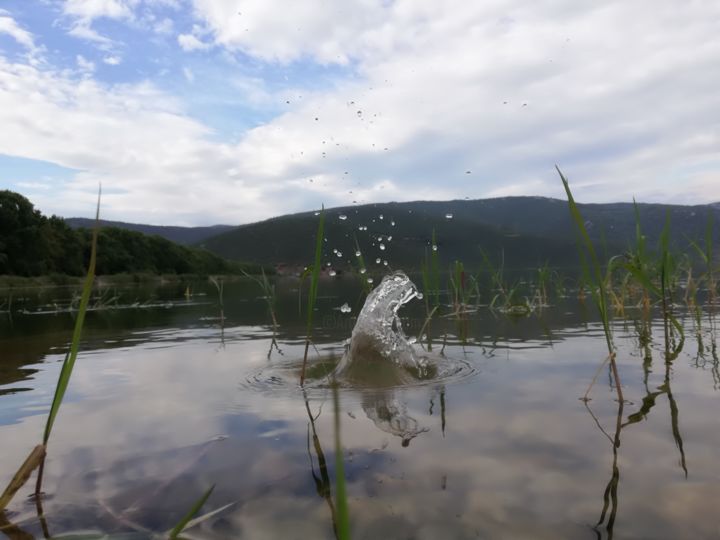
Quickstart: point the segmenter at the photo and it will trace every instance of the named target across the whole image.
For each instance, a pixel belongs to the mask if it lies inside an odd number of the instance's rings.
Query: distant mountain
[[[148,225],[104,220],[100,220],[101,227],[112,227],[139,232],[149,235],[157,235],[176,243],[184,245],[189,245],[201,242],[207,238],[217,235],[234,228],[233,226],[227,225],[220,225],[197,227],[163,226]],[[66,218],[65,221],[71,228],[92,228],[95,220],[86,218]]]
[[[469,264],[479,264],[485,251],[496,263],[503,259],[508,267],[536,266],[547,261],[554,265],[577,265],[576,232],[565,201],[539,197],[508,197],[482,200],[426,201],[375,204],[327,209],[326,216],[324,262],[340,267],[355,263],[356,239],[368,266],[373,267],[377,258],[396,268],[417,268],[431,244],[432,233],[435,229],[440,255],[445,264],[457,259]],[[199,242],[200,246],[226,258],[268,264],[307,265],[312,259],[318,218],[313,211],[240,226]],[[673,243],[678,247],[687,248],[688,238],[696,240],[704,236],[709,212],[715,217],[714,238],[720,238],[720,209],[708,205],[694,206],[638,204],[643,231],[652,247],[665,223],[666,214],[670,216]],[[579,204],[589,232],[601,250],[603,244],[610,255],[622,252],[635,239],[635,217],[633,205],[627,203]]]

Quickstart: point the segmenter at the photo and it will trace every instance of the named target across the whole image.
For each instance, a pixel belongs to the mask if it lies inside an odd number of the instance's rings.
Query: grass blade
[[[318,285],[321,265],[322,250],[324,238],[324,227],[325,215],[323,206],[320,212],[316,240],[314,263],[312,267],[310,289],[308,295],[307,316],[306,314],[307,324],[305,351],[300,380],[300,385],[304,384],[307,360],[310,342],[311,341],[315,303],[317,296]]]
[[[64,360],[46,424],[43,437],[43,444],[47,445],[56,417],[68,386],[77,356],[84,323],[84,319],[92,290],[95,274],[99,225],[100,197],[102,192],[99,192],[96,213],[96,220],[92,235],[91,254],[87,275],[84,283],[70,348]]]
[[[174,528],[169,533],[169,538],[173,539],[177,538],[188,525],[196,514],[203,506],[211,494],[215,487],[215,484],[206,491],[202,497],[197,500],[188,512]]]
[[[45,446],[41,444],[35,447],[18,470],[0,497],[0,512],[5,509],[19,489],[25,484],[32,473],[41,463],[45,455]]]

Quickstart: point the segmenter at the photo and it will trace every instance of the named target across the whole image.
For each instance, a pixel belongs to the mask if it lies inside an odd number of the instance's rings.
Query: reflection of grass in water
[[[336,483],[337,515],[337,534],[338,540],[349,540],[350,536],[349,515],[346,488],[346,483],[340,431],[341,424],[340,419],[340,403],[337,384],[333,384],[334,424],[334,428]]]

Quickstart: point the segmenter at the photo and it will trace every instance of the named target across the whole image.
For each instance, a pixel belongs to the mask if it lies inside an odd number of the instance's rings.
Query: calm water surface
[[[587,404],[580,400],[606,354],[605,341],[592,307],[568,299],[529,317],[511,319],[483,308],[459,322],[453,317],[435,319],[430,329],[434,347],[462,368],[453,376],[401,386],[376,382],[340,389],[341,432],[353,538],[380,539],[497,538],[720,538],[720,465],[720,384],[713,319],[706,313],[699,328],[685,315],[686,339],[680,355],[666,363],[661,322],[652,323],[652,341],[644,343],[633,320],[615,322],[614,329],[626,402],[620,408],[606,369],[601,370]],[[198,283],[188,299],[183,285],[104,292],[102,308],[88,315],[81,352],[51,438],[43,488],[44,523],[38,517],[31,480],[0,518],[0,532],[13,539],[91,532],[143,536],[170,530],[210,485],[216,486],[203,512],[231,505],[183,535],[188,538],[332,538],[335,487],[333,394],[321,376],[303,391],[297,386],[304,348],[304,322],[298,312],[297,281],[279,282],[278,331],[273,333],[268,312],[255,283],[226,284],[222,328],[215,289]],[[15,295],[11,314],[0,312],[0,489],[4,487],[41,436],[74,319],[64,311],[74,292],[64,288]],[[340,280],[321,284],[312,373],[320,374],[341,357],[362,300],[352,283]],[[424,305],[416,300],[403,311],[409,337],[418,334],[424,320]],[[347,301],[350,314],[336,309]]]

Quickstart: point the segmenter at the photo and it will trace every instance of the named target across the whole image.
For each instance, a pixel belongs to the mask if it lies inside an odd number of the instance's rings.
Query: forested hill
[[[91,242],[91,231],[87,229],[72,229],[62,218],[44,216],[34,208],[31,202],[20,194],[5,190],[0,192],[0,275],[37,276],[51,274],[59,274],[79,276],[86,272]],[[159,236],[149,236],[141,233],[113,227],[103,227],[99,232],[96,274],[102,275],[123,273],[204,274],[234,273],[247,266],[228,261],[203,249],[181,246]]]
[[[234,228],[234,226],[226,225],[201,226],[197,227],[169,226],[148,225],[142,224],[104,220],[100,219],[100,227],[111,227],[134,231],[149,235],[157,235],[179,244],[186,245],[190,245],[198,243],[208,238],[225,232]],[[94,225],[94,219],[71,217],[73,218],[65,218],[65,223],[74,229],[81,228],[92,228]]]
[[[502,259],[510,266],[521,267],[549,263],[559,265],[577,265],[576,230],[569,213],[566,201],[537,197],[509,197],[481,200],[429,201],[375,204],[337,208],[326,210],[325,236],[327,240],[324,260],[338,266],[348,265],[354,258],[356,238],[366,260],[388,260],[393,267],[418,268],[435,230],[441,258],[447,263],[456,259],[469,263],[480,263],[485,252],[497,262]],[[198,244],[224,257],[262,263],[309,264],[314,252],[314,239],[318,218],[313,211],[280,217],[238,227]],[[675,247],[686,251],[689,239],[698,240],[704,237],[708,216],[714,216],[714,238],[720,238],[720,209],[715,205],[691,206],[651,204],[638,204],[643,232],[651,249],[658,239],[666,218],[670,216],[671,234]],[[615,254],[622,252],[633,242],[636,234],[635,211],[632,203],[579,204],[589,233],[600,249]],[[338,258],[334,250],[338,250],[344,255]]]

